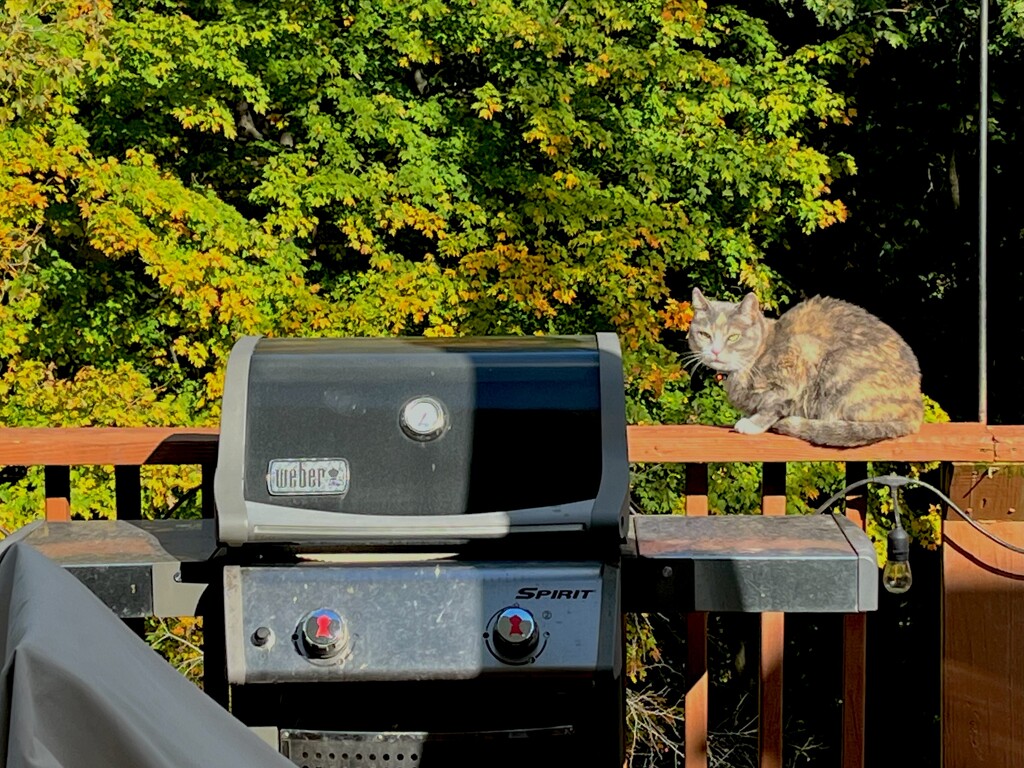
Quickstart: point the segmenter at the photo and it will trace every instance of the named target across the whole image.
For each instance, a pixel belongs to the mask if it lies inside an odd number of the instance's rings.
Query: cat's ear
[[[743,299],[739,306],[739,313],[747,315],[754,316],[760,313],[760,309],[758,299],[754,293],[748,293]]]
[[[692,294],[692,301],[691,303],[694,310],[699,310],[707,312],[711,309],[710,304],[698,288],[694,287]]]

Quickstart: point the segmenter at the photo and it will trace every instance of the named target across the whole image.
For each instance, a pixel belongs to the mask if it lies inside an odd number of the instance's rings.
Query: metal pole
[[[988,93],[989,87],[988,48],[989,0],[980,0],[981,5],[979,62],[980,66],[979,147],[979,222],[978,237],[979,261],[978,265],[979,313],[978,348],[979,357],[978,386],[979,422],[986,424],[988,419],[987,354],[987,219],[988,147]]]

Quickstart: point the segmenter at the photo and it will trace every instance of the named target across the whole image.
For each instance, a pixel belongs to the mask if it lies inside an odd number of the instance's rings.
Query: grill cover
[[[218,468],[215,485],[219,538],[224,543],[270,542],[291,543],[492,538],[518,532],[577,531],[622,539],[625,532],[628,484],[622,367],[618,341],[612,333],[580,336],[449,339],[302,339],[241,338],[231,353],[225,385]]]
[[[109,768],[116,765],[137,768],[181,768],[185,766],[246,766],[250,768],[295,768],[288,760],[278,754],[148,647],[76,578],[22,540],[20,531],[0,544],[0,734],[0,763],[10,768]]]

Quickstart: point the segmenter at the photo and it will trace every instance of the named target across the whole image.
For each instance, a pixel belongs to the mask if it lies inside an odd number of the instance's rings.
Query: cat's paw
[[[760,434],[766,431],[766,428],[758,425],[752,419],[744,417],[737,421],[733,429],[738,433],[751,435],[756,434]]]

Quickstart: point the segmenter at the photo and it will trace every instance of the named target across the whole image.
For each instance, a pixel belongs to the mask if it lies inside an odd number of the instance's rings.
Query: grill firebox
[[[600,767],[623,764],[624,705],[620,550],[627,530],[628,482],[622,366],[617,339],[608,333],[592,336],[450,340],[242,338],[228,360],[216,486],[218,539],[229,548],[223,572],[224,657],[232,712],[248,725],[278,729],[280,751],[298,765],[319,768],[362,766],[433,766],[487,762],[492,765],[553,764],[569,759]]]

